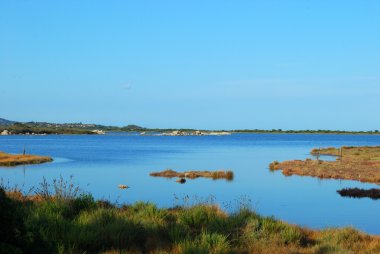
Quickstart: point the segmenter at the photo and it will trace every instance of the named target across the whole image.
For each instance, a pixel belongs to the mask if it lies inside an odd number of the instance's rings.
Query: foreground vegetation
[[[380,184],[380,147],[370,147],[367,146],[363,147],[348,147],[334,148],[314,149],[310,152],[318,158],[314,160],[309,159],[301,160],[285,161],[280,163],[276,161],[270,164],[270,170],[282,170],[282,174],[289,176],[289,175],[312,176],[322,178],[327,178],[351,180],[355,180],[364,182]],[[319,155],[329,155],[338,157],[336,161],[325,161],[319,160]]]
[[[95,201],[91,195],[80,193],[76,187],[61,180],[55,181],[52,187],[44,181],[34,195],[23,195],[20,191],[0,188],[0,253],[269,253],[283,254],[290,253],[320,254],[327,253],[341,254],[346,253],[380,253],[380,238],[368,235],[351,228],[331,229],[314,231],[285,223],[270,217],[263,217],[243,205],[236,213],[227,214],[213,204],[201,203],[196,205],[162,209],[153,204],[140,202],[130,205],[117,206],[107,201]]]
[[[0,166],[8,166],[6,167],[28,164],[37,164],[54,161],[51,157],[45,156],[41,156],[25,154],[15,154],[17,155],[5,153],[0,151]]]

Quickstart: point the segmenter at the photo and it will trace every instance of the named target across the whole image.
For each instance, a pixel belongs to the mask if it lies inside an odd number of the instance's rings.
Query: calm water
[[[49,180],[62,176],[67,179],[73,174],[75,180],[84,190],[92,193],[97,198],[107,198],[113,201],[131,203],[141,200],[153,202],[163,207],[167,207],[183,203],[183,198],[188,194],[190,203],[211,197],[225,209],[236,208],[239,202],[246,202],[249,198],[253,207],[261,214],[274,216],[285,221],[314,228],[321,228],[329,226],[353,226],[369,233],[380,234],[380,202],[367,199],[353,199],[340,197],[335,190],[348,187],[372,188],[377,186],[350,181],[324,180],[308,177],[285,177],[279,172],[272,173],[268,169],[268,164],[274,160],[302,159],[310,157],[309,150],[316,147],[351,145],[380,145],[380,136],[368,135],[335,135],[237,134],[229,136],[194,136],[180,137],[144,136],[121,134],[106,134],[108,135],[72,136],[61,135],[43,136],[0,136],[0,150],[12,153],[21,153],[25,145],[28,153],[53,156],[55,160],[53,163],[12,168],[0,168],[0,176],[4,181],[21,186],[26,190],[42,181],[43,177]],[[236,175],[233,181],[201,179],[191,180],[182,185],[167,179],[150,177],[148,173],[170,168],[178,171],[232,169]],[[127,190],[118,189],[118,184],[125,184],[132,187]]]

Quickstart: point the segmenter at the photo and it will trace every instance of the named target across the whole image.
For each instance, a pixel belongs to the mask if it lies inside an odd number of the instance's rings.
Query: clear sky
[[[380,129],[380,1],[376,0],[254,1],[193,1],[61,0],[0,0],[0,117],[20,121],[79,122],[119,125],[136,124],[148,127],[179,127],[217,129],[279,129],[324,129],[367,130]]]

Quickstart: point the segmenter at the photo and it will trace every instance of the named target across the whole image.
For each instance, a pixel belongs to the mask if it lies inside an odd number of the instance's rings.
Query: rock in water
[[[183,184],[186,182],[186,179],[182,178],[178,179],[177,178],[176,182]]]

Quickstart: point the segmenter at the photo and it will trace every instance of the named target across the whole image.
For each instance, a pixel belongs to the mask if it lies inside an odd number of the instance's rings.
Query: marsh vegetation
[[[339,148],[329,147],[331,148],[315,149],[311,150],[311,154],[316,156],[315,160],[310,159],[302,160],[296,160],[280,162],[275,161],[268,166],[272,170],[282,170],[282,173],[287,176],[294,175],[319,177],[320,178],[326,178],[352,180],[363,182],[380,184],[380,147],[376,146],[372,147],[368,146],[356,147],[346,147],[344,146]],[[319,155],[325,155],[336,156],[336,161],[324,161],[319,159]]]
[[[166,169],[166,170],[159,172],[154,172],[150,173],[150,176],[157,177],[161,177],[172,178],[177,177],[182,179],[186,178],[190,179],[194,179],[202,177],[207,178],[212,178],[213,180],[220,179],[225,179],[229,181],[232,181],[234,176],[233,172],[230,170],[205,171],[194,171],[194,170],[182,172],[178,172],[171,169]]]
[[[8,167],[20,165],[31,164],[37,164],[54,161],[51,157],[46,156],[42,156],[25,154],[10,154],[2,152],[0,152],[0,166],[4,166]]]

